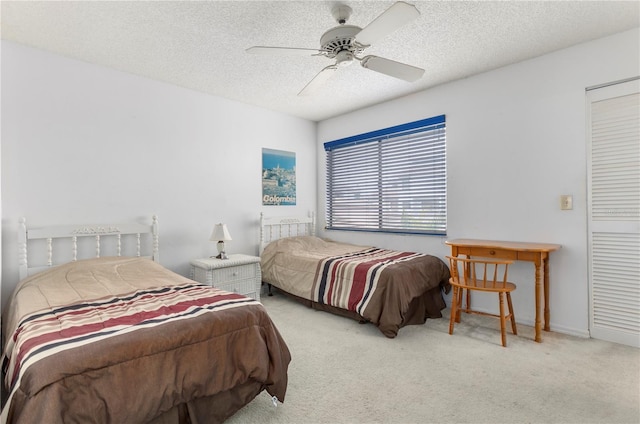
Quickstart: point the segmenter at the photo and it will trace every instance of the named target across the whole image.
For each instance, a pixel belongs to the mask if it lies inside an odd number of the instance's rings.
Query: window
[[[445,115],[426,119],[325,143],[326,158],[327,212],[327,229],[446,235],[446,134]]]

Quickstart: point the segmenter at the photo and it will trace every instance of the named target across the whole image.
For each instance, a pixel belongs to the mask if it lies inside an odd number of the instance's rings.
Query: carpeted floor
[[[231,424],[244,423],[597,423],[640,423],[640,349],[592,339],[584,339],[551,332],[543,334],[543,343],[533,342],[534,328],[518,325],[519,336],[508,335],[508,348],[501,347],[497,319],[464,314],[453,335],[448,335],[448,309],[444,319],[428,320],[425,325],[404,327],[396,339],[387,339],[373,326],[307,308],[279,294],[272,297],[263,296],[263,303],[289,346],[292,355],[287,396],[284,403],[274,407],[266,391],[226,422]]]

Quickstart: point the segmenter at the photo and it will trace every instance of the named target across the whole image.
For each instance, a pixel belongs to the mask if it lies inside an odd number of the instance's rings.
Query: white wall
[[[444,113],[447,117],[449,238],[467,237],[562,243],[563,249],[551,256],[551,327],[557,331],[586,335],[588,330],[585,93],[586,87],[639,75],[640,30],[636,29],[442,86],[326,121],[314,123],[27,48],[10,42],[2,41],[2,143],[1,150],[2,236],[2,297],[4,301],[17,282],[16,228],[19,216],[26,216],[30,224],[117,222],[159,215],[161,232],[161,263],[186,276],[190,259],[214,254],[216,246],[207,240],[214,222],[226,221],[235,239],[227,245],[230,252],[257,253],[259,211],[273,215],[304,214],[317,207],[319,226],[324,225],[324,142]],[[260,177],[262,146],[297,152],[298,205],[294,207],[262,207]],[[321,235],[345,241],[432,253],[443,258],[449,251],[442,237],[372,235],[357,233],[319,231]],[[533,265],[519,262],[513,276],[519,287],[513,298],[519,322],[533,323]],[[574,195],[574,210],[559,210],[559,194]]]
[[[578,335],[588,335],[588,282],[585,88],[640,75],[640,30],[635,29],[462,80],[322,122],[318,125],[318,223],[323,227],[325,202],[324,142],[446,113],[447,125],[448,200],[448,238],[473,238],[557,243],[563,246],[561,250],[551,255],[551,329]],[[424,236],[395,236],[320,230],[321,235],[338,240],[430,253],[443,258],[450,252],[442,237]],[[515,314],[519,322],[532,324],[535,318],[534,297],[534,266],[529,263],[517,263],[512,277],[519,287],[514,295]],[[560,211],[560,194],[573,194],[574,210]],[[484,309],[493,309],[498,300],[481,298],[476,305]]]
[[[227,243],[227,253],[258,254],[260,211],[273,215],[304,214],[316,208],[316,123],[62,57],[2,41],[2,292],[4,301],[17,282],[17,229],[19,217],[25,216],[30,225],[90,223],[116,223],[137,220],[149,222],[153,214],[158,214],[160,227],[160,263],[175,271],[188,276],[190,259],[213,255],[217,248],[208,239],[215,222],[226,222],[234,240]],[[297,162],[297,205],[285,207],[261,206],[261,151],[263,147],[295,152]]]

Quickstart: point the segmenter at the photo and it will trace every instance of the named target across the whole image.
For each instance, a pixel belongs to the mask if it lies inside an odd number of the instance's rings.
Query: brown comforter
[[[423,324],[427,318],[439,318],[446,305],[441,291],[449,291],[449,269],[443,261],[433,256],[419,253],[395,251],[328,241],[312,236],[282,238],[269,244],[261,254],[262,280],[291,295],[309,306],[370,322],[376,325],[384,335],[391,338],[396,336],[401,327],[411,324]]]
[[[264,390],[284,402],[290,353],[281,336],[261,304],[249,298],[198,284],[174,273],[147,259],[133,258],[100,258],[63,265],[25,279],[16,288],[3,320],[6,340],[3,361],[5,384],[10,391],[9,399],[2,412],[3,423],[214,423],[223,421]]]

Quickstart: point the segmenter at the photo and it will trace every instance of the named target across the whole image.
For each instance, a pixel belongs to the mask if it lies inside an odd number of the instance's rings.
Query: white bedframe
[[[53,266],[66,262],[78,260],[79,244],[83,249],[86,244],[81,241],[93,237],[92,249],[95,248],[95,257],[100,257],[103,252],[103,242],[115,251],[106,252],[110,256],[122,256],[124,250],[131,253],[127,255],[141,257],[143,251],[151,251],[151,256],[144,256],[158,263],[159,257],[159,244],[157,216],[153,215],[151,224],[132,223],[100,225],[78,225],[48,226],[37,228],[27,228],[25,217],[19,220],[18,246],[19,270],[19,276],[20,280]],[[36,249],[32,245],[39,240],[44,240],[46,252],[46,265],[30,266],[33,259],[28,254]],[[65,260],[54,260],[54,240],[64,239],[71,250],[60,256]],[[134,246],[127,244],[132,240],[136,241]],[[143,238],[146,245],[150,241],[151,246],[143,246]]]
[[[265,217],[262,212],[260,216],[260,255],[263,251],[270,242],[281,238],[288,237],[308,235],[315,236],[315,217],[312,211],[308,217]]]

